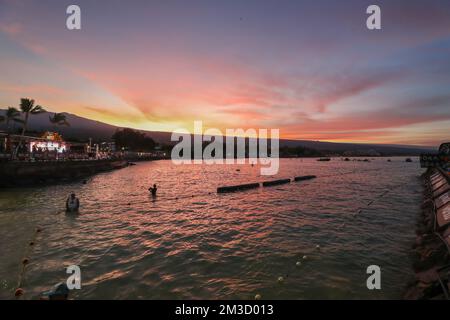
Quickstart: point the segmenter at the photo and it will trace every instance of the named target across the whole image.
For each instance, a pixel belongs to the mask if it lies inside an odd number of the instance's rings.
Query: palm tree
[[[20,117],[20,113],[16,108],[12,107],[8,107],[5,113],[5,115],[0,117],[0,122],[5,120],[6,124],[6,130],[7,134],[6,141],[6,150],[10,149],[10,123],[11,121],[15,123],[18,122],[24,123],[23,122],[19,117]]]
[[[4,117],[5,121],[6,121],[7,131],[9,134],[10,129],[9,125],[11,121],[14,122],[24,122],[18,117],[20,117],[20,113],[16,108],[12,107],[8,107]]]
[[[0,115],[0,123],[4,121],[5,121],[5,117]],[[0,147],[2,147],[2,144],[4,143],[0,143]]]
[[[23,125],[20,139],[18,144],[15,150],[13,157],[14,158],[16,157],[20,147],[21,147],[23,139],[24,136],[27,128],[29,117],[31,115],[36,115],[47,111],[42,106],[38,105],[34,105],[34,100],[32,99],[25,98],[21,98],[20,108],[21,112],[25,114],[25,118],[23,122]]]
[[[66,116],[64,113],[54,113],[53,117],[49,116],[49,120],[55,127],[56,130],[56,126],[61,125],[70,126],[69,122],[67,121]]]

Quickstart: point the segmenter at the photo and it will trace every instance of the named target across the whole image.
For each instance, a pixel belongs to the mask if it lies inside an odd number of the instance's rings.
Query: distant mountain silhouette
[[[91,138],[96,141],[111,141],[112,136],[116,130],[121,129],[120,127],[89,119],[68,113],[63,113],[65,116],[70,126],[57,126],[56,129],[67,141],[76,140],[87,140]],[[54,113],[50,112],[46,112],[41,114],[30,116],[27,130],[30,131],[43,132],[47,130],[55,130],[55,126],[50,123],[49,116],[53,116]],[[146,133],[158,143],[167,143],[170,139],[170,133],[164,132],[138,130],[145,133]],[[0,130],[5,130],[7,126],[3,123],[0,123]],[[0,109],[0,115],[4,114],[5,110]],[[16,124],[16,128],[20,128],[21,124]]]
[[[299,146],[318,150],[334,152],[368,152],[366,151],[377,152],[386,155],[417,155],[423,152],[432,152],[437,151],[438,145],[434,148],[421,146],[397,145],[370,144],[340,143],[327,142],[304,140],[291,140],[281,139],[280,146],[294,147]],[[115,131],[122,128],[120,127],[89,119],[68,113],[64,113],[71,126],[58,126],[57,130],[67,141],[87,141],[90,137],[95,141],[111,141],[111,138]],[[49,117],[54,113],[46,112],[41,114],[31,116],[29,121],[28,130],[30,131],[43,132],[47,130],[55,130],[55,128],[49,121]],[[169,132],[137,130],[146,134],[159,144],[175,144],[170,141],[171,133]],[[0,130],[6,130],[6,124],[0,123]],[[0,115],[4,114],[5,110],[0,109]],[[20,126],[20,124],[16,124],[16,131]]]

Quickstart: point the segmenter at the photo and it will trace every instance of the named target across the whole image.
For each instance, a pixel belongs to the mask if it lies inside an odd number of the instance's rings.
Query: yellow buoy
[[[296,264],[297,267],[301,266],[301,262],[299,261],[297,261]]]
[[[279,278],[278,276],[278,282],[280,283],[284,281],[284,279],[281,275]]]
[[[261,299],[261,295],[260,294],[256,294],[255,296],[255,300],[260,300]]]
[[[305,254],[303,257],[303,260],[306,260],[307,258],[307,256]]]

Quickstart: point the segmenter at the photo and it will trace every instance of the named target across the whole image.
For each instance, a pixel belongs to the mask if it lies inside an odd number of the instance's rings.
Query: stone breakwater
[[[108,171],[125,167],[128,165],[128,161],[124,160],[87,160],[85,161],[59,161],[37,162],[6,162],[0,163],[0,187],[9,187],[24,186],[44,184],[71,181],[85,177],[100,172]]]
[[[413,247],[413,267],[415,274],[415,278],[408,286],[405,296],[406,299],[449,299],[450,283],[450,188],[448,173],[437,169],[432,169],[423,174],[424,190],[424,200],[420,217],[417,222],[417,227],[416,231],[417,237]]]

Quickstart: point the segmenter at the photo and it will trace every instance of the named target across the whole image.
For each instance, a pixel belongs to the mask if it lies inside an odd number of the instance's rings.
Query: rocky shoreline
[[[450,283],[449,279],[450,271],[450,187],[448,174],[437,169],[430,169],[422,175],[424,186],[424,199],[421,214],[418,218],[416,232],[417,236],[413,248],[413,267],[415,274],[415,279],[408,284],[404,298],[416,300],[419,299],[449,299]]]

